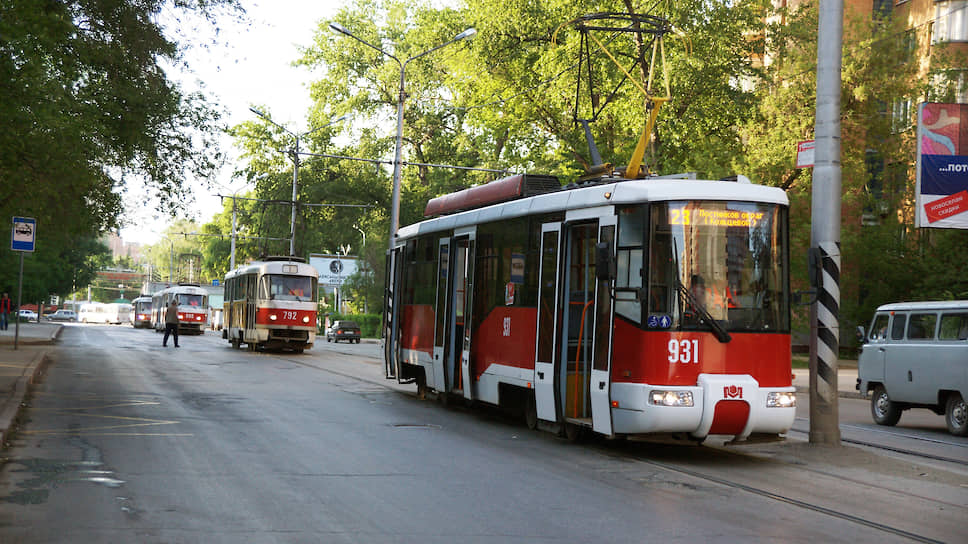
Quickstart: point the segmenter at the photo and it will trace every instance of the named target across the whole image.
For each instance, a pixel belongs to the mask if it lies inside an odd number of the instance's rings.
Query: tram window
[[[667,317],[673,327],[707,329],[706,319],[714,319],[731,331],[789,331],[789,311],[785,296],[788,286],[785,280],[787,227],[785,207],[762,203],[693,200],[658,203],[652,205],[650,237],[648,310],[650,317]]]
[[[948,314],[942,314],[938,336],[940,340],[964,340],[968,339],[968,313],[950,313]]]
[[[621,208],[618,212],[618,247],[616,255],[615,312],[620,315],[636,323],[640,323],[642,310],[639,295],[643,282],[642,270],[644,259],[644,243],[646,206],[640,205]]]
[[[311,300],[313,291],[312,278],[307,276],[295,276],[276,274],[271,274],[262,277],[259,288],[261,298],[265,298],[277,300],[306,301]]]

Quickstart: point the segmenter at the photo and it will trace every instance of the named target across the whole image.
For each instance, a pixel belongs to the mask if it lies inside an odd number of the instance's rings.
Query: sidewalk
[[[838,365],[838,396],[848,398],[863,398],[860,393],[856,388],[856,381],[858,377],[858,372],[855,361],[842,362]],[[794,377],[793,384],[796,388],[798,393],[809,393],[809,369],[793,368]]]
[[[46,355],[49,348],[55,341],[62,329],[61,324],[43,323],[20,323],[16,351],[14,347],[16,330],[16,323],[11,323],[8,330],[0,332],[0,445],[6,444],[8,433],[13,429],[29,385],[42,373],[46,363]]]

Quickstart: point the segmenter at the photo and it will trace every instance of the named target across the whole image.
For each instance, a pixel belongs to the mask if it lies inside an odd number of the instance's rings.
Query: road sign
[[[20,251],[33,252],[36,228],[36,220],[33,218],[13,217],[12,240],[11,249],[15,251]]]
[[[797,149],[797,155],[796,168],[806,168],[814,166],[815,146],[815,140],[807,140],[805,141],[798,142]]]

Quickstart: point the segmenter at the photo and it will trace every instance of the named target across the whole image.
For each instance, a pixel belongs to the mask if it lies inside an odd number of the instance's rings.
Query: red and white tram
[[[754,434],[778,436],[790,429],[795,417],[795,390],[792,384],[789,294],[788,199],[781,189],[741,182],[652,178],[635,180],[607,179],[573,188],[562,188],[554,177],[519,175],[430,200],[424,215],[436,217],[402,228],[388,259],[385,356],[388,378],[416,382],[419,389],[521,409],[530,427],[543,426],[574,436],[588,428],[607,436],[686,432],[698,441],[714,435],[740,441]]]
[[[263,261],[255,261],[227,273],[224,284],[224,320],[223,337],[237,348],[246,343],[250,350],[263,349],[287,349],[298,353],[313,346],[317,329],[317,299],[318,271],[302,259],[293,257],[270,257]]]
[[[178,305],[179,333],[203,334],[210,321],[210,310],[207,292],[196,284],[188,283],[182,283],[159,291],[152,295],[152,323],[155,330],[162,333],[165,329],[165,313],[169,304],[173,299],[177,299]]]
[[[132,301],[132,324],[134,328],[152,328],[152,297],[148,296],[139,296]]]

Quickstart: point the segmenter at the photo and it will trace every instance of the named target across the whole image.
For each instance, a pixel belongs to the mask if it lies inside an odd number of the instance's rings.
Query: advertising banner
[[[968,229],[968,104],[923,103],[919,106],[918,125],[917,187],[916,195],[917,203],[916,226],[930,228],[949,228]]]
[[[310,254],[310,264],[316,268],[319,273],[319,284],[323,286],[341,286],[348,277],[356,272],[358,267],[358,257],[352,256],[329,255],[325,254]]]

